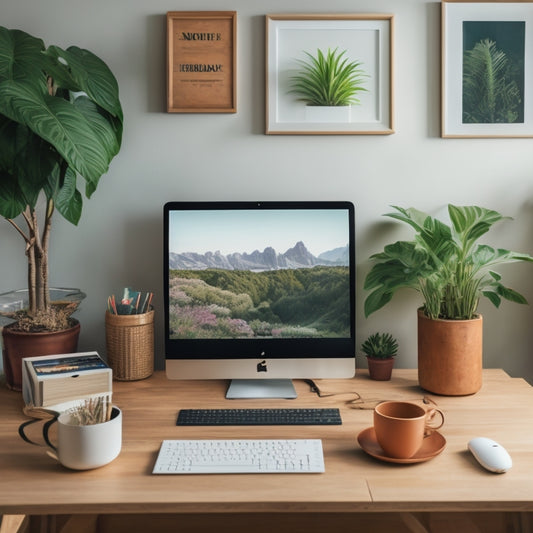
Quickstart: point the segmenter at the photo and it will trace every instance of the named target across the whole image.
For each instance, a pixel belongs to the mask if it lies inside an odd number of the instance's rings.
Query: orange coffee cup
[[[422,445],[424,438],[430,435],[435,430],[440,428],[444,423],[444,414],[439,409],[433,408],[427,410],[418,404],[401,401],[386,401],[377,405],[374,410],[374,428],[377,440],[386,455],[393,458],[406,459],[415,455]],[[441,418],[440,424],[434,426],[433,419],[437,413]]]

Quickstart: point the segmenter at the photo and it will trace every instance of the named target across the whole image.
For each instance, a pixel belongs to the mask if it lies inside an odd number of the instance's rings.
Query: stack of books
[[[112,389],[112,370],[99,356],[97,352],[83,352],[77,353],[23,358],[22,363],[23,391],[23,397],[27,406],[38,407],[62,411],[90,398],[105,396],[111,401]]]

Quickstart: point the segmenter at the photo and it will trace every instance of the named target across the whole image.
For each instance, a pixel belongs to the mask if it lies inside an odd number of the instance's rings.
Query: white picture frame
[[[306,14],[282,15],[268,14],[266,18],[266,122],[265,133],[286,135],[303,134],[365,134],[384,135],[394,133],[393,120],[393,14],[376,14],[314,15]],[[325,118],[308,118],[305,113],[305,104],[289,93],[289,78],[297,71],[298,59],[305,59],[304,52],[315,53],[317,49],[346,51],[347,57],[360,61],[368,77],[366,91],[359,97],[360,105],[354,107],[350,117],[337,119],[332,115]]]

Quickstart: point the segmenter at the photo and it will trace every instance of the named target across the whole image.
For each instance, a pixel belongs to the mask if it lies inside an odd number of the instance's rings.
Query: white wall
[[[412,206],[435,214],[441,212],[447,203],[475,204],[495,209],[515,218],[494,230],[493,244],[524,252],[533,253],[531,164],[533,159],[533,139],[440,139],[439,134],[440,3],[423,0],[331,0],[326,3],[316,0],[218,1],[116,0],[4,0],[0,25],[24,30],[60,46],[76,45],[87,48],[106,60],[118,79],[125,116],[124,146],[91,200],[86,202],[80,225],[77,229],[58,217],[52,239],[51,272],[52,285],[81,287],[88,295],[78,316],[83,324],[79,349],[105,352],[104,317],[107,295],[127,285],[156,292],[157,332],[157,358],[162,363],[162,205],[169,200],[205,200],[348,199],[356,204],[358,272],[357,317],[358,345],[370,332],[388,330],[398,337],[402,349],[397,366],[416,367],[416,295],[407,293],[397,296],[390,305],[365,320],[362,313],[362,282],[369,267],[368,256],[398,237],[409,237],[409,231],[382,218],[389,205]],[[395,17],[395,103],[396,133],[388,136],[264,136],[264,13],[393,13]],[[167,114],[165,110],[165,12],[173,10],[236,10],[238,14],[238,111],[236,115]],[[484,303],[481,309],[485,316],[485,367],[503,367],[512,375],[533,379],[531,351],[533,307],[504,303],[498,312]],[[25,286],[24,245],[5,222],[0,225],[0,292]],[[507,281],[533,301],[533,265],[512,265],[505,269]]]

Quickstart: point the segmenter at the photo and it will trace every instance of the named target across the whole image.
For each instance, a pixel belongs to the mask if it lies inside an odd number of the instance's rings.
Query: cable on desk
[[[344,402],[349,407],[355,409],[373,409],[380,403],[384,401],[390,400],[390,398],[373,399],[364,399],[358,392],[354,391],[327,392],[321,389],[317,384],[315,380],[309,379],[303,379],[304,382],[310,386],[311,392],[316,393],[319,398],[324,398],[349,394],[355,396],[351,399]],[[430,404],[437,406],[437,403],[425,394],[422,398],[419,397],[410,399],[401,397],[401,401],[414,401],[421,402],[427,405]]]

